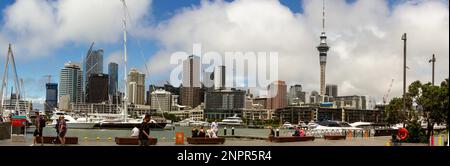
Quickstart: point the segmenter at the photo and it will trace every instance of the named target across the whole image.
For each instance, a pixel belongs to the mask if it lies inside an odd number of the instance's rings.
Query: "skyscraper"
[[[288,104],[291,105],[300,105],[300,103],[305,102],[305,92],[302,91],[302,86],[300,85],[293,85],[295,86],[290,86],[289,93],[289,95],[288,100],[289,100]]]
[[[128,93],[127,92],[128,98],[128,102],[134,104],[140,105],[144,105],[145,103],[145,74],[141,73],[136,69],[131,69],[131,70],[128,75],[128,81],[127,85],[128,85],[127,89]]]
[[[325,95],[334,97],[335,99],[338,95],[338,86],[336,85],[327,85],[326,87],[326,91]]]
[[[103,72],[103,56],[104,52],[103,49],[101,49],[92,51],[90,50],[86,56],[84,64],[84,77],[85,89],[85,93],[88,94],[87,90],[88,86],[89,80],[90,75],[95,74],[102,74]]]
[[[270,109],[277,109],[286,107],[287,105],[288,100],[287,99],[287,86],[285,82],[286,81],[282,81],[278,80],[280,81],[276,81],[269,85],[268,88],[270,98],[269,99],[270,103],[268,103],[269,110]]]
[[[171,111],[172,100],[172,96],[171,93],[166,91],[162,89],[158,89],[152,92],[151,93],[151,108],[156,110],[161,111],[166,113]]]
[[[78,63],[69,62],[65,64],[64,68],[61,69],[60,74],[60,76],[59,97],[63,96],[68,95],[68,102],[71,103],[81,103],[83,99],[83,95],[82,78],[83,78],[81,69],[79,63]]]
[[[323,11],[322,28],[322,32],[320,38],[320,44],[317,48],[319,52],[320,60],[320,95],[325,95],[325,81],[326,77],[325,73],[326,71],[327,53],[328,52],[330,48],[327,44],[327,38],[325,30],[325,4],[323,0]]]
[[[111,96],[112,97],[117,95],[118,87],[118,65],[119,64],[111,62],[113,63],[109,63],[108,66],[109,84],[108,82],[109,90],[109,96]]]
[[[51,113],[54,109],[54,108],[58,107],[57,103],[58,97],[58,84],[56,83],[47,83],[46,86],[46,98],[45,102],[44,109],[46,113]]]
[[[214,76],[214,84],[215,90],[224,90],[225,88],[225,66],[217,66],[215,67]]]
[[[181,104],[193,108],[197,107],[200,103],[200,92],[201,88],[200,79],[200,58],[196,56],[192,55],[190,56],[189,56],[187,60],[183,61],[183,76],[181,94]]]
[[[104,74],[91,74],[89,78],[89,82],[88,83],[89,87],[88,88],[88,92],[86,100],[89,103],[100,103],[108,101],[108,75]]]

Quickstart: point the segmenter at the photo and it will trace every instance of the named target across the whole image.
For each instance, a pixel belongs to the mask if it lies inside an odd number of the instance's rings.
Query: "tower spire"
[[[322,24],[323,32],[325,32],[325,0],[322,0],[323,2],[322,6],[323,4],[323,8],[322,17],[323,17],[322,20]]]

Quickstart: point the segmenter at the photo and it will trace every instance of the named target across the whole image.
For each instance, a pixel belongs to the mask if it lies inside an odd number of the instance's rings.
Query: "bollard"
[[[176,145],[184,145],[184,141],[185,137],[184,139],[184,133],[182,132],[177,132],[176,135],[176,142],[175,140]]]
[[[277,127],[276,131],[276,135],[274,136],[279,137],[279,129]]]
[[[96,140],[99,141],[100,139],[100,137],[96,137]]]
[[[441,135],[439,136],[438,137],[438,146],[442,146],[443,145],[442,140],[442,135]]]
[[[84,137],[84,141],[88,141],[88,137]]]
[[[108,137],[108,141],[111,141],[112,139],[112,137]]]
[[[226,137],[227,133],[227,129],[228,128],[224,127],[224,134]]]
[[[234,127],[232,127],[232,136],[234,136]]]

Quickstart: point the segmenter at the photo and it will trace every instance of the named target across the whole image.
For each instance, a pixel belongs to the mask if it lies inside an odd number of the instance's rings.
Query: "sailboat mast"
[[[126,4],[125,0],[121,0],[123,4],[123,12],[124,10],[123,19],[123,35],[124,53],[124,86],[124,118],[125,122],[127,122],[128,106],[127,86],[128,82],[127,75],[127,39],[126,20]]]

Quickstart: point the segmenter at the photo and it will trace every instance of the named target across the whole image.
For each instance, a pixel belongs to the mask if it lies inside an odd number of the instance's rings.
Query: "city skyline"
[[[137,43],[130,42],[130,67],[137,67],[148,76],[145,83],[150,84],[169,79],[163,76],[171,69],[168,59],[170,54],[176,51],[188,51],[194,42],[203,43],[205,51],[225,51],[234,49],[263,51],[267,49],[280,52],[280,80],[285,80],[288,85],[301,84],[306,92],[310,92],[314,90],[319,91],[319,69],[316,46],[319,41],[322,3],[314,1],[304,1],[300,3],[291,3],[272,1],[251,2],[245,1],[199,3],[195,2],[186,2],[174,3],[175,9],[168,7],[167,12],[153,11],[162,2],[154,1],[128,1],[135,22],[143,23],[142,27],[130,27],[135,32],[143,33],[142,37],[131,36],[131,40],[144,40],[143,51],[146,54],[141,57]],[[436,54],[436,84],[448,76],[448,1],[411,1],[394,4],[390,1],[367,2],[363,1],[327,1],[327,29],[328,43],[331,47],[327,65],[327,83],[339,85],[339,95],[369,95],[374,97],[380,102],[389,85],[391,79],[395,79],[391,96],[401,96],[401,34],[406,31],[411,38],[408,57],[408,82],[419,80],[431,83],[431,65],[427,63],[432,54]],[[47,3],[37,4],[33,2],[18,1],[0,5],[3,11],[0,37],[1,65],[6,54],[7,43],[12,42],[16,58],[19,77],[24,78],[27,96],[35,101],[45,99],[45,80],[43,76],[48,74],[56,76],[53,82],[59,79],[59,69],[68,61],[81,62],[81,57],[86,55],[90,42],[96,41],[97,48],[105,49],[104,65],[110,62],[119,62],[119,89],[123,88],[123,67],[120,61],[122,54],[120,40],[120,23],[117,35],[114,30],[105,35],[92,34],[98,30],[91,27],[81,27],[90,33],[73,31],[67,32],[74,33],[62,37],[65,44],[45,47],[57,47],[33,51],[46,52],[45,55],[36,55],[28,45],[19,39],[30,38],[30,42],[43,38],[33,33],[25,37],[17,34],[22,30],[33,28],[39,33],[40,23],[30,24],[38,27],[24,27],[23,24],[29,22],[31,17],[17,11],[27,3],[38,6],[32,10],[45,10],[50,8]],[[200,24],[211,27],[217,36],[210,39],[202,39],[206,35],[210,35],[207,29],[183,21],[184,18],[205,19]],[[41,17],[57,15],[73,18],[73,13],[47,13]],[[252,35],[259,35],[266,40],[256,42],[249,45],[244,43],[252,41]],[[269,5],[274,11],[273,16],[254,12],[267,9]],[[232,41],[236,44],[225,44],[226,36],[240,36]],[[205,12],[210,12],[220,24],[214,23],[214,19],[201,15]],[[244,34],[226,31],[226,29],[235,29],[245,32]],[[148,62],[150,73],[144,70],[144,61]],[[177,30],[176,26],[186,24],[185,28]],[[243,15],[255,18],[254,21],[247,20]],[[186,33],[188,29],[195,30],[192,34]],[[60,5],[57,9],[65,5],[61,2],[54,2]],[[288,34],[277,32],[280,30],[286,30]],[[110,25],[116,22],[112,21],[103,23]],[[54,25],[59,28],[64,29],[64,25]],[[345,19],[360,21],[345,22]],[[82,33],[82,36],[71,36],[78,33]],[[302,9],[294,9],[296,4]],[[292,68],[297,72],[287,72]],[[110,8],[118,7],[113,3]],[[10,20],[17,17],[22,20]],[[181,35],[172,36],[175,32]],[[14,26],[18,30],[11,30]],[[291,61],[292,57],[298,60]],[[48,45],[55,44],[50,41]],[[158,45],[164,46],[158,49]]]

